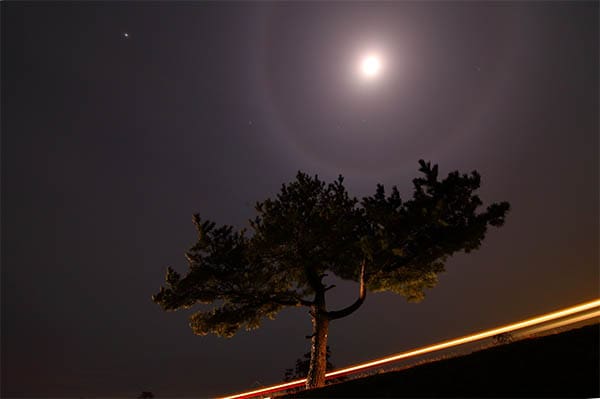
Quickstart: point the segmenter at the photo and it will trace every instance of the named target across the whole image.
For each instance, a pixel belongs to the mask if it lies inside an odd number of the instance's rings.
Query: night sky
[[[149,390],[157,396],[208,397],[281,381],[284,370],[309,349],[310,319],[305,309],[288,309],[256,331],[242,332],[232,339],[194,336],[186,323],[191,311],[166,313],[150,300],[163,283],[167,265],[185,273],[184,253],[196,240],[191,214],[243,228],[254,214],[253,203],[273,195],[300,170],[330,180],[342,173],[351,195],[373,195],[377,183],[396,186],[408,198],[420,158],[439,164],[442,176],[453,170],[481,172],[483,202],[509,201],[512,207],[504,227],[491,230],[479,252],[452,257],[438,284],[419,305],[392,294],[373,294],[353,316],[332,323],[329,337],[333,363],[340,367],[598,298],[599,2],[567,2],[195,3],[3,3],[2,8],[2,245],[1,304],[2,396],[135,396]],[[373,50],[381,55],[380,75],[368,80],[356,72],[360,57]],[[349,304],[357,294],[356,283],[341,283],[327,294],[332,308]]]

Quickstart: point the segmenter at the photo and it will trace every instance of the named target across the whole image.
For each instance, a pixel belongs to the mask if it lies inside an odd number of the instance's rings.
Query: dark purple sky
[[[149,299],[161,286],[167,265],[185,272],[184,252],[195,240],[191,214],[242,227],[253,214],[252,204],[273,194],[300,169],[328,180],[343,173],[349,190],[357,197],[374,193],[376,183],[397,184],[406,197],[420,157],[440,164],[441,172],[479,170],[484,201],[508,200],[513,206],[505,226],[491,231],[479,252],[452,258],[438,284],[419,305],[390,294],[373,294],[356,314],[332,324],[330,340],[335,365],[342,366],[516,320],[595,298],[599,295],[598,250],[598,69],[598,2],[540,2],[230,3],[2,3],[2,8],[2,384],[2,396],[135,396],[144,389],[160,396],[211,396],[276,382],[308,348],[310,321],[305,310],[287,310],[255,332],[243,332],[231,339],[194,336],[186,323],[190,312],[165,313]],[[383,51],[385,67],[379,78],[366,85],[353,72],[357,55],[375,45]],[[354,300],[356,286],[343,283],[329,295],[333,307]]]

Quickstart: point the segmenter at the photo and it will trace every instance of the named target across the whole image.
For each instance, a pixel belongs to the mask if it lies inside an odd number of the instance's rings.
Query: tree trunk
[[[312,317],[313,331],[311,339],[311,355],[306,383],[306,389],[318,388],[325,385],[325,378],[327,362],[327,346],[329,322],[336,319],[348,316],[359,308],[366,298],[365,274],[365,262],[363,261],[361,265],[360,276],[359,298],[351,305],[339,311],[328,312],[326,308],[325,296],[325,292],[334,286],[325,288],[320,281],[313,277],[313,286],[316,292],[314,300],[312,304],[310,313]]]
[[[306,384],[306,389],[311,389],[321,387],[325,385],[326,364],[326,352],[328,335],[329,321],[326,315],[315,306],[313,306],[313,315],[312,319],[313,329],[313,334],[311,340],[311,355]]]

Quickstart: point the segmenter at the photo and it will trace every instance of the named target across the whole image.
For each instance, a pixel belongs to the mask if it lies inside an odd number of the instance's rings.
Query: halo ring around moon
[[[432,146],[420,147],[413,142],[418,141],[419,129],[411,126],[404,126],[408,131],[402,131],[406,145],[391,152],[382,152],[378,163],[369,165],[356,165],[351,162],[352,154],[345,157],[326,156],[323,152],[319,153],[305,138],[306,131],[295,126],[289,116],[289,112],[283,104],[282,97],[291,94],[273,80],[270,71],[279,65],[272,65],[278,59],[271,54],[277,46],[275,33],[283,27],[277,25],[283,20],[279,14],[284,9],[276,7],[267,14],[260,33],[263,43],[262,51],[257,58],[259,73],[258,90],[266,105],[267,122],[269,126],[266,138],[270,143],[276,143],[277,151],[282,151],[288,159],[303,168],[307,165],[314,166],[334,174],[349,170],[360,173],[380,173],[384,170],[392,170],[413,164],[416,158],[427,158],[434,154],[438,159],[444,157],[444,153],[454,148],[474,134],[481,133],[478,129],[484,119],[493,112],[495,105],[507,89],[506,74],[498,76],[482,89],[483,100],[461,115],[456,115],[454,125],[448,127],[445,133],[449,133],[442,137]],[[508,53],[516,50],[510,46],[512,36],[508,27],[515,21],[505,20],[499,22],[499,28],[505,31],[502,49],[498,50],[499,57],[496,61],[496,71],[505,71],[513,66],[508,61]],[[362,144],[366,145],[373,143],[384,148],[387,135],[399,133],[391,130],[386,132],[378,132],[379,137],[365,135]],[[339,140],[343,146],[344,137],[328,137],[325,130],[323,143]],[[360,148],[361,140],[355,140]],[[400,121],[398,130],[402,130]]]

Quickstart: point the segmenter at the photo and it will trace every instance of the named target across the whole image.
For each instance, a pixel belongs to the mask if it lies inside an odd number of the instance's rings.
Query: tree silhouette
[[[256,204],[257,217],[249,222],[253,233],[246,236],[246,230],[234,231],[233,226],[219,226],[194,214],[193,219],[198,235],[196,244],[185,254],[190,268],[184,277],[171,268],[167,269],[165,286],[153,297],[153,301],[168,311],[188,308],[197,304],[213,305],[191,315],[189,324],[196,335],[214,334],[229,338],[242,328],[249,330],[257,328],[265,317],[273,319],[278,312],[287,306],[308,307],[313,329],[307,389],[324,385],[328,329],[331,321],[350,315],[362,305],[368,292],[390,291],[402,295],[409,301],[415,302],[424,299],[424,289],[434,287],[448,257],[459,251],[469,252],[480,247],[489,226],[502,226],[510,204],[504,202],[491,204],[482,212],[476,213],[482,202],[474,192],[480,187],[480,176],[475,170],[469,175],[452,172],[444,180],[438,180],[438,166],[419,160],[422,176],[413,180],[414,190],[412,199],[403,202],[395,186],[387,196],[382,185],[378,185],[374,195],[359,200],[348,195],[341,175],[334,183],[327,184],[299,171],[294,182],[283,184],[276,197]],[[326,293],[335,286],[325,284],[324,278],[329,274],[359,283],[359,294],[355,302],[340,310],[329,310],[326,305]]]
[[[309,370],[310,365],[311,351],[305,353],[302,358],[296,360],[295,368],[290,368],[285,370],[284,377],[284,381],[291,381],[295,379],[301,379],[306,378]],[[330,348],[327,344],[326,349],[326,372],[331,370],[335,367],[330,361],[331,353]]]

